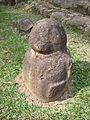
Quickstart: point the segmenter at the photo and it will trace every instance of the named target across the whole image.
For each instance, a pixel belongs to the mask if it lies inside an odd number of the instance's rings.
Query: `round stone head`
[[[56,21],[46,18],[47,19],[43,19],[37,22],[34,26],[30,34],[29,40],[31,48],[35,51],[36,51],[43,54],[47,54],[52,53],[58,51],[64,50],[64,51],[66,50],[66,46],[67,38],[66,34],[62,26],[59,25]]]

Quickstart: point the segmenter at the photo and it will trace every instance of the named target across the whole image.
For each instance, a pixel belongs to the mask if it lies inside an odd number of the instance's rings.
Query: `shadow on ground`
[[[73,63],[72,72],[72,78],[74,86],[74,94],[75,94],[83,88],[90,86],[90,63],[85,61],[75,61],[77,62]]]

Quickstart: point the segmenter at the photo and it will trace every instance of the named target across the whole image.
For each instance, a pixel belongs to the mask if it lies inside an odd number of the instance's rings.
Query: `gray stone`
[[[88,29],[87,31],[89,24],[90,26],[90,17],[88,16],[82,15],[82,14],[69,11],[64,11],[60,12],[55,12],[51,14],[50,18],[53,19],[57,20],[57,22],[61,24],[62,23],[63,24],[67,24],[71,25],[76,26],[82,30],[87,33]]]
[[[67,8],[65,9],[69,8],[67,9],[72,9],[76,11],[81,12],[81,13],[90,15],[89,11],[90,5],[90,1],[88,0],[51,0],[50,2],[53,4],[57,5],[63,8]]]
[[[64,21],[66,18],[66,14],[63,12],[53,12],[50,16],[51,19],[55,19],[58,23],[64,23]]]
[[[88,19],[85,17],[77,15],[78,16],[74,16],[73,18],[68,21],[67,20],[67,24],[74,25],[78,27],[80,26],[84,27],[85,25],[85,23],[86,25],[88,21],[89,23],[89,19]]]
[[[40,14],[45,17],[49,17],[52,12],[60,11],[58,10],[61,8],[56,7],[51,4],[47,2],[45,4],[45,1],[38,2],[34,1],[29,5],[26,5],[25,9],[27,12],[32,11],[33,11]]]
[[[90,36],[90,25],[89,25],[85,28],[85,32],[88,33],[86,34]]]
[[[88,0],[51,0],[47,1],[49,0],[43,0],[50,3],[61,8],[67,9],[71,9],[75,11],[80,12],[80,13],[90,15],[90,1]],[[42,0],[39,0],[40,3]]]
[[[87,14],[90,15],[90,6],[88,6],[87,10]]]
[[[15,31],[18,31],[21,36],[23,36],[27,35],[28,36],[30,32],[33,27],[33,22],[29,19],[24,18],[26,19],[21,19],[16,21],[16,22],[13,23],[13,27]]]
[[[76,26],[85,32],[88,30],[86,30],[88,25],[90,25],[90,17],[84,14],[87,14],[89,15],[90,13],[90,5],[88,0],[84,1],[79,0],[79,1],[77,0],[73,1],[75,0],[68,1],[70,0],[65,1],[61,0],[54,1],[50,1],[48,2],[47,0],[41,1],[42,0],[38,0],[31,3],[29,7],[27,5],[26,9],[27,7],[29,11],[30,10],[35,11],[45,17],[49,17],[53,19],[58,21],[60,25],[61,24],[67,24]],[[78,11],[76,12],[75,12],[71,10],[66,9],[62,9],[62,5],[61,7],[56,7],[53,5],[52,4],[56,3],[54,2],[61,4],[61,5],[66,4],[66,5],[70,3],[69,2],[76,8],[70,8],[73,9],[76,11]],[[80,13],[79,13],[78,12],[82,12]],[[64,6],[63,8],[65,8]],[[81,13],[84,13],[82,14]]]
[[[61,99],[66,91],[68,91],[70,83],[70,72],[72,64],[71,63],[71,59],[68,53],[67,52],[67,45],[66,47],[67,39],[66,34],[62,26],[58,26],[60,25],[55,21],[50,19],[45,19],[38,21],[34,26],[30,33],[29,42],[29,46],[30,46],[25,56],[23,63],[22,74],[23,72],[23,80],[26,87],[31,93],[35,97],[43,102],[49,102],[57,100],[61,100]]]

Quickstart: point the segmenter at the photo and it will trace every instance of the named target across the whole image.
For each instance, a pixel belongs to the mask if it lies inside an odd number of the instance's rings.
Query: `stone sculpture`
[[[72,67],[71,59],[68,53],[67,52],[67,45],[66,47],[67,41],[67,37],[65,32],[62,26],[61,26],[55,21],[47,18],[39,21],[35,24],[30,33],[29,40],[29,47],[26,54],[23,62],[22,71],[22,78],[25,86],[28,90],[36,99],[41,101],[42,102],[52,102],[58,100],[62,100],[63,96],[64,98],[64,93],[67,91],[69,91],[70,79],[70,75],[71,65]]]
[[[26,18],[22,19],[20,19],[13,23],[13,27],[15,31],[19,31],[17,32],[22,36],[26,36],[26,38],[28,38],[32,28],[33,28],[33,23],[30,19]]]

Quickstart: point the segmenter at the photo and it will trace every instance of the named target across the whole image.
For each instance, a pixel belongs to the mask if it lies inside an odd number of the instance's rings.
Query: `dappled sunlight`
[[[25,101],[25,97],[24,94],[19,94],[17,91],[18,86],[14,81],[15,76],[20,72],[22,66],[22,62],[26,51],[28,48],[28,44],[26,39],[22,38],[17,34],[19,33],[15,33],[12,28],[12,23],[18,19],[23,18],[31,18],[33,22],[35,22],[43,17],[33,14],[34,13],[27,14],[29,13],[23,13],[22,10],[18,9],[14,9],[13,7],[9,7],[5,8],[4,6],[0,8],[0,120],[15,120],[13,119],[20,120],[54,120],[54,118],[57,120],[74,120],[77,116],[77,119],[75,120],[79,120],[81,118],[80,120],[86,120],[87,120],[88,116],[90,113],[90,41],[90,37],[87,36],[82,32],[76,28],[66,26],[65,28],[68,38],[68,51],[70,52],[72,59],[73,64],[72,71],[73,90],[74,96],[71,100],[66,100],[69,102],[64,102],[63,105],[58,106],[50,108],[40,108],[34,105],[30,104],[29,104]],[[63,107],[64,105],[64,109],[60,109]]]

